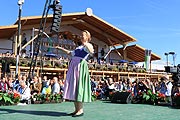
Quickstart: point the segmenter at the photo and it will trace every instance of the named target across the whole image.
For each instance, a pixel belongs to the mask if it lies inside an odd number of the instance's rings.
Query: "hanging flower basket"
[[[90,70],[94,70],[95,68],[95,67],[94,63],[89,63],[88,66]]]

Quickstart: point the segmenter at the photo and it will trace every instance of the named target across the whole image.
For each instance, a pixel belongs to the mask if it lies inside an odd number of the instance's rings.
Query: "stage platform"
[[[73,103],[71,102],[65,102],[57,104],[34,104],[22,106],[0,106],[0,120],[77,120],[128,120],[177,120],[180,118],[179,115],[180,110],[178,109],[174,109],[170,107],[166,106],[159,106],[140,104],[115,104],[105,101],[94,101],[96,102],[89,103],[85,103],[84,106],[84,112],[85,112],[84,116],[74,118],[70,116],[67,116],[67,113],[69,113],[73,111]]]

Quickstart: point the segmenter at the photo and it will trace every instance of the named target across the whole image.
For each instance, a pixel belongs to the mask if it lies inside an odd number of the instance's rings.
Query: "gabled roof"
[[[81,13],[76,13],[62,14],[61,26],[62,25],[71,25],[76,28],[82,30],[86,29],[87,30],[92,34],[92,36],[108,44],[109,45],[115,45],[120,44],[118,45],[127,44],[131,42],[135,42],[136,40],[136,39],[119,29],[103,20],[100,18],[94,15],[89,16],[85,13],[87,12],[79,12]],[[32,16],[30,17],[22,17],[21,20],[22,25],[22,29],[28,29],[28,25],[32,30],[32,25],[37,25],[39,24],[42,17],[43,16]],[[53,15],[48,15],[47,18],[47,23],[51,23],[52,21]],[[110,39],[111,41],[110,43],[107,39]],[[18,24],[18,21],[16,21],[15,24]]]
[[[127,58],[137,62],[143,62],[145,59],[145,48],[142,47],[136,44],[135,45],[127,46],[125,49],[127,56]],[[151,53],[151,61],[156,60],[160,60],[161,58],[157,55],[155,53]],[[117,49],[121,54],[123,57],[123,48],[118,48],[120,49]],[[115,52],[115,50],[112,51]]]

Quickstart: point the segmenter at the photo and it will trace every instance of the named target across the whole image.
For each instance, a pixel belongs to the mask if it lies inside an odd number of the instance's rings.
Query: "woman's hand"
[[[68,54],[72,53],[68,50],[64,48],[57,46],[54,48],[61,50],[67,54]]]
[[[59,49],[59,46],[54,47],[57,49]]]

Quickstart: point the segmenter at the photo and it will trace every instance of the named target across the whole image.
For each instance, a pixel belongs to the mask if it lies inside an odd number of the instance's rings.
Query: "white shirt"
[[[166,89],[165,95],[167,96],[171,96],[172,87],[173,87],[172,83],[171,82],[167,82],[169,83],[166,83],[167,91]]]
[[[21,100],[26,100],[30,99],[31,94],[30,93],[30,89],[27,85],[26,87],[22,89],[21,87],[22,91],[21,93],[20,91]],[[19,89],[20,89],[20,88],[19,87]]]
[[[52,88],[52,94],[58,94],[60,91],[60,87],[59,83],[54,83],[53,87]]]

